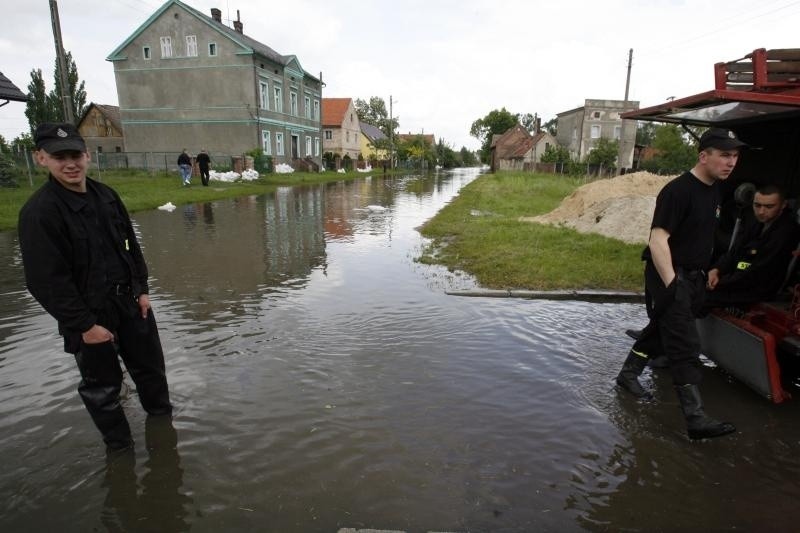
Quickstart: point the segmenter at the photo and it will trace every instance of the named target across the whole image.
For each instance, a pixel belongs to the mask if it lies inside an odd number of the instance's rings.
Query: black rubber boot
[[[674,386],[676,390],[686,422],[688,435],[690,439],[696,440],[723,436],[735,432],[736,430],[735,426],[731,423],[719,421],[706,415],[703,409],[703,405],[698,386],[696,385],[687,384]]]
[[[652,394],[644,389],[638,381],[638,377],[643,371],[647,363],[647,358],[632,351],[628,355],[621,370],[616,378],[616,384],[636,397],[642,399],[652,399]]]
[[[666,355],[660,355],[649,358],[647,366],[651,368],[656,369],[662,369],[669,368],[669,361]]]

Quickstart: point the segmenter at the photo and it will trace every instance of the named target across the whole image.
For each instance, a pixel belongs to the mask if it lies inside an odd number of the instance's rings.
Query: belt
[[[117,283],[111,285],[110,292],[113,294],[120,295],[129,294],[132,292],[132,288],[130,284],[124,283]]]
[[[701,269],[687,269],[683,267],[675,267],[676,276],[680,279],[684,279],[693,280],[701,279],[706,280],[706,272]]]

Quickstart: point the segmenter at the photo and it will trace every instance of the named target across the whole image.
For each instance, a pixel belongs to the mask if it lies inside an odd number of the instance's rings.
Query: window
[[[314,139],[314,151],[315,149],[314,155],[319,157],[320,153],[320,140],[317,136]]]
[[[186,41],[186,57],[198,57],[197,42],[197,37],[194,35],[188,35],[185,37]]]
[[[305,97],[304,100],[304,110],[306,118],[312,118],[311,102],[309,97]]]
[[[277,155],[282,156],[284,155],[283,137],[283,133],[276,133],[276,151]]]
[[[595,119],[600,119],[601,117],[601,113],[598,111],[594,111],[592,114],[592,118]]]
[[[332,138],[332,131],[330,130],[325,130],[324,135],[325,133],[325,140],[331,140]]]
[[[290,92],[290,114],[293,116],[298,116],[298,96],[296,92]]]
[[[282,89],[278,86],[274,86],[274,110],[278,112],[283,112],[282,105]]]
[[[268,81],[259,81],[260,95],[260,107],[263,109],[269,109],[269,100]]]
[[[614,127],[614,139],[615,139],[619,140],[621,136],[621,126],[619,125],[615,126]]]
[[[306,141],[306,148],[305,155],[307,156],[311,156],[312,154],[312,138],[308,136],[307,135],[305,139]]]
[[[314,113],[312,118],[313,118],[318,120],[320,116],[319,109],[320,109],[320,105],[319,100],[314,100]]]
[[[265,155],[272,155],[271,140],[271,132],[267,130],[262,130],[262,148]]]
[[[143,52],[143,59],[148,60],[152,59],[151,58],[151,50],[149,46],[144,46],[142,50]]]
[[[600,138],[601,129],[599,125],[592,125],[591,128],[590,132],[590,136],[593,140],[594,139]]]
[[[349,144],[350,138],[350,132],[348,131],[346,131],[346,142],[348,142]]]
[[[167,36],[160,37],[161,53],[162,58],[172,57],[172,48],[171,37]]]
[[[208,55],[214,57],[212,56],[217,56],[217,44],[215,43],[209,43],[208,46]]]

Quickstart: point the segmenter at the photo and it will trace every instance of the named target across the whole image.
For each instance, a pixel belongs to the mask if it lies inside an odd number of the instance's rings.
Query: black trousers
[[[130,429],[119,399],[123,377],[119,361],[120,356],[136,386],[140,402],[146,412],[153,415],[168,414],[172,411],[166,377],[163,352],[154,315],[150,309],[146,319],[141,317],[138,304],[130,294],[109,297],[109,306],[97,321],[114,333],[115,341],[96,344],[82,344],[75,357],[82,378],[78,390],[83,402],[106,443],[113,448],[130,444]]]
[[[702,378],[699,359],[700,349],[700,341],[695,322],[695,318],[703,304],[705,279],[701,271],[687,272],[680,270],[673,289],[665,287],[654,266],[649,261],[645,268],[645,280],[649,320],[640,337],[633,345],[632,351],[649,358],[664,353],[668,358],[673,381],[676,385],[699,384]]]
[[[200,166],[199,168],[201,177],[201,181],[203,186],[208,186],[210,177],[210,169],[207,167]]]

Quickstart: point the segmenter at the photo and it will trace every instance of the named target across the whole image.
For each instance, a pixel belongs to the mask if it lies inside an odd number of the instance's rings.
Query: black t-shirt
[[[681,267],[687,270],[706,269],[710,263],[714,245],[714,236],[720,215],[720,197],[717,181],[710,185],[706,185],[690,172],[686,172],[668,183],[659,193],[657,197],[651,228],[660,227],[670,234],[668,241],[674,267]],[[649,247],[642,256],[646,259],[650,258]]]

